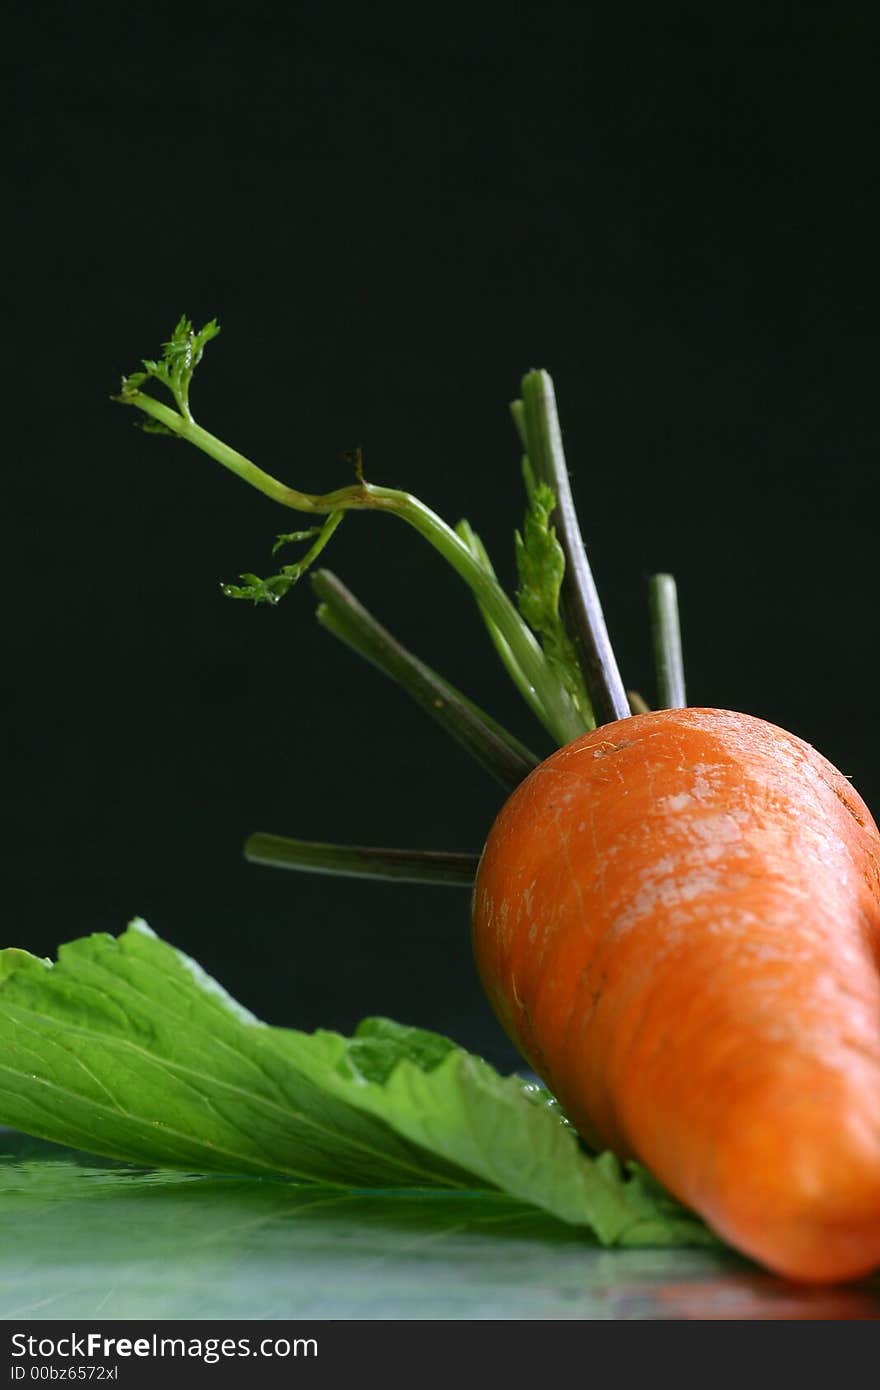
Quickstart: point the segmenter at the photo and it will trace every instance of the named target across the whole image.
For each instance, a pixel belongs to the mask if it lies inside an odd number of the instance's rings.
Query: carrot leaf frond
[[[173,398],[181,415],[188,421],[193,421],[189,403],[189,391],[193,375],[202,357],[205,346],[220,333],[220,326],[214,318],[195,331],[190,319],[183,315],[179,320],[168,341],[164,343],[162,356],[157,359],[143,359],[142,370],[124,377],[119,399],[128,404],[150,379],[156,380],[166,388]],[[153,421],[143,426],[151,432],[173,432],[159,422]]]
[[[523,471],[528,503],[522,531],[515,534],[515,551],[519,585],[516,596],[520,613],[532,629],[539,635],[545,656],[589,728],[596,725],[573,643],[567,632],[560,613],[560,598],[565,570],[565,557],[550,518],[556,506],[555,493],[546,483],[536,481],[528,456],[523,457]]]
[[[225,597],[249,600],[255,603],[277,604],[284,595],[301,579],[321,553],[345,516],[344,511],[330,513],[322,525],[305,530],[278,535],[272,549],[273,556],[282,546],[298,543],[314,538],[312,544],[299,559],[281,567],[280,571],[265,580],[250,572],[239,574],[241,585],[226,583],[221,586]]]

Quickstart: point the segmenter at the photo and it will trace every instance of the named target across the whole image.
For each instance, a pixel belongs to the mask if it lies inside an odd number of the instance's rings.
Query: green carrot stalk
[[[676,583],[673,575],[661,573],[652,576],[649,582],[649,594],[653,648],[660,708],[685,708],[687,703]]]
[[[312,575],[312,586],[320,601],[316,615],[324,627],[397,683],[509,791],[518,785],[539,762],[538,758],[488,714],[400,644],[363,606],[337,577],[323,568]]]
[[[254,833],[245,843],[244,854],[250,862],[273,867],[337,876],[399,881],[455,887],[472,887],[480,857],[472,854],[349,846],[292,839],[270,834]]]
[[[629,717],[630,709],[608,633],[598,594],[587,557],[573,500],[563,446],[552,380],[546,371],[532,371],[522,379],[522,400],[512,403],[512,414],[536,478],[550,487],[556,498],[555,516],[565,561],[563,585],[563,610],[569,631],[574,638],[593,707],[601,723]]]
[[[537,718],[541,721],[541,712],[536,693],[519,666],[513,653],[503,634],[488,612],[484,605],[478,602],[478,607],[496,652],[514,684]],[[463,519],[456,524],[456,532],[474,555],[494,576],[495,572],[483,542],[467,520]],[[592,727],[588,722],[586,728]]]

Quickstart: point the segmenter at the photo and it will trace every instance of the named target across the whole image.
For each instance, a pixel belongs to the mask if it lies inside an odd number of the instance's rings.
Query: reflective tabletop
[[[667,1319],[874,1319],[880,1316],[880,1278],[837,1288],[803,1288],[775,1278],[729,1251],[700,1249],[603,1250],[579,1232],[499,1194],[427,1192],[351,1193],[328,1187],[297,1187],[281,1181],[215,1178],[130,1170],[5,1131],[0,1134],[0,1316],[4,1319],[310,1319]]]

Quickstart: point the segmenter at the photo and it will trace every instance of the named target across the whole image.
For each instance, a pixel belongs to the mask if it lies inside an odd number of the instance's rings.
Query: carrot
[[[785,1276],[813,1282],[862,1276],[880,1263],[880,835],[864,803],[843,776],[812,747],[779,728],[747,715],[692,707],[642,714],[598,728],[556,752],[520,785],[503,808],[486,842],[473,894],[473,945],[482,983],[503,1026],[588,1141],[639,1161],[734,1246]]]
[[[880,835],[863,802],[830,763],[793,735],[745,714],[687,707],[675,584],[665,573],[651,580],[651,613],[660,711],[629,713],[645,704],[623,685],[581,537],[550,378],[542,370],[528,373],[511,411],[522,443],[528,509],[515,545],[518,581],[515,605],[503,589],[481,539],[465,520],[452,528],[411,494],[366,482],[358,455],[354,483],[325,494],[309,494],[278,480],[195,422],[189,400],[192,372],[218,328],[213,320],[196,332],[184,316],[158,360],[125,378],[117,400],[144,413],[149,427],[183,438],[281,506],[324,520],[309,529],[280,535],[273,549],[306,543],[305,551],[266,580],[248,571],[223,591],[232,597],[275,604],[315,562],[347,515],[371,510],[397,517],[418,532],[470,588],[500,659],[532,712],[562,748],[543,763],[452,684],[407,650],[326,570],[314,576],[323,626],[397,682],[513,793],[492,829],[477,869],[472,912],[474,952],[484,987],[503,1025],[587,1141],[639,1161],[731,1244],[782,1274],[806,1281],[844,1280],[880,1267]],[[460,885],[472,874],[469,856],[332,845],[260,834],[249,841],[248,857],[287,868]],[[172,402],[144,389],[155,383]]]

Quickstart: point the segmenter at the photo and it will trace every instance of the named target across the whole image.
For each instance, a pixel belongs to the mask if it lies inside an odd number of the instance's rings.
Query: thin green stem
[[[687,704],[676,582],[672,575],[660,573],[652,576],[649,582],[649,596],[653,647],[660,708],[684,708]]]
[[[565,574],[563,582],[563,615],[579,653],[584,677],[596,717],[603,722],[627,718],[630,711],[587,556],[574,505],[564,453],[552,379],[546,371],[529,372],[522,381],[522,409],[513,411],[515,424],[526,442],[526,449],[537,478],[550,486],[556,497],[557,532],[565,557]]]
[[[430,884],[454,887],[472,887],[479,861],[478,855],[338,845],[299,840],[257,832],[247,839],[244,849],[245,857],[251,862],[274,867],[337,876]]]
[[[500,629],[488,613],[484,605],[478,601],[478,607],[492,642],[501,661],[522,697],[539,720],[543,722],[543,714],[535,691],[524,675]],[[468,547],[474,555],[494,577],[495,572],[483,542],[467,520],[463,519],[457,523],[456,533]],[[578,732],[584,732],[581,727]]]
[[[323,495],[308,494],[286,486],[195,423],[141,391],[122,392],[121,402],[136,406],[178,436],[187,440],[245,481],[280,504],[305,513],[324,514],[354,510],[380,510],[397,516],[421,534],[443,557],[471,589],[482,609],[500,630],[526,683],[534,694],[533,708],[540,711],[541,721],[558,743],[567,743],[584,730],[573,703],[548,664],[538,642],[492,574],[441,518],[411,494],[363,482]]]
[[[447,681],[401,645],[363,606],[336,576],[326,569],[313,574],[312,586],[320,601],[316,616],[325,628],[392,679],[508,790],[512,790],[538,765],[539,759],[499,724]]]
[[[534,708],[539,710],[542,723],[559,743],[565,744],[584,732],[580,717],[570,698],[549,666],[537,640],[493,575],[472,553],[451,527],[415,497],[395,490],[375,487],[365,484],[373,500],[367,505],[382,506],[395,513],[412,526],[441,554],[471,589],[481,608],[501,632],[525,681],[534,693]]]
[[[286,486],[197,424],[148,394],[139,391],[118,398],[124,403],[134,405],[176,435],[192,444],[256,489],[280,504],[305,512],[323,512],[331,509],[314,507],[312,498]]]

